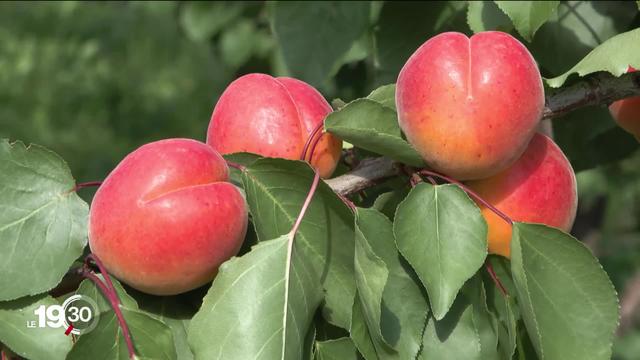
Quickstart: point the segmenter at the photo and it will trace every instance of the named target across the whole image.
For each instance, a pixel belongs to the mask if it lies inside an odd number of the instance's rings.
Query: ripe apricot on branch
[[[102,261],[109,272],[129,285],[141,291],[157,295],[169,295],[181,293],[203,285],[213,279],[220,264],[237,253],[244,239],[247,227],[248,215],[245,201],[238,189],[229,182],[228,168],[223,158],[206,144],[191,139],[168,139],[147,144],[130,153],[109,175],[95,194],[90,211],[89,228],[89,242],[91,250]]]
[[[544,105],[544,95],[541,77],[533,57],[521,43],[507,33],[489,31],[476,34],[469,38],[464,34],[453,32],[442,33],[428,40],[411,56],[402,69],[397,80],[396,101],[400,125],[408,140],[432,169],[460,180],[479,179],[493,175],[509,166],[522,154],[531,138],[540,119]]]
[[[507,169],[490,178],[468,182],[467,186],[476,192],[479,196],[515,221],[545,224],[569,232],[575,219],[577,204],[577,186],[574,172],[569,162],[559,147],[547,136],[537,133],[532,139],[523,155]],[[488,233],[489,253],[510,257],[511,226],[489,209],[479,204],[483,215],[488,225]]]
[[[323,122],[325,117],[332,111],[331,107],[318,91],[309,85],[299,80],[285,77],[276,78],[263,74],[248,74],[237,79],[230,84],[219,99],[212,114],[207,135],[207,143],[222,154],[238,152],[250,152],[264,156],[291,159],[300,159],[304,146],[313,130]],[[332,174],[339,160],[341,152],[341,140],[330,134],[317,134],[321,137],[314,150],[311,165],[319,170],[321,177],[326,178]],[[305,159],[309,159],[312,154],[308,154]]]
[[[623,129],[635,136],[635,137],[640,143],[640,96],[636,96],[616,101],[609,106],[609,110],[616,123]],[[630,66],[629,65],[628,72],[634,72],[637,70]]]

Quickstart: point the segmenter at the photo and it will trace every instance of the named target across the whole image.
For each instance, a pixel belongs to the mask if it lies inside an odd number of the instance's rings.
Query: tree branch
[[[549,119],[561,116],[583,107],[598,105],[607,105],[616,100],[634,96],[640,96],[640,71],[616,77],[608,73],[599,73],[564,88],[557,89],[546,96],[542,119]],[[388,158],[364,159],[356,169],[344,175],[325,181],[338,194],[344,196],[361,191],[399,173],[401,165]]]

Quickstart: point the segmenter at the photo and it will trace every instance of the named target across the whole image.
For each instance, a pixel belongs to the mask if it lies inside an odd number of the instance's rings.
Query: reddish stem
[[[492,266],[490,262],[487,261],[485,264],[486,269],[493,281],[500,290],[503,295],[504,296],[508,296],[507,290],[506,289],[503,285],[499,279]]]
[[[350,208],[353,213],[355,213],[357,210],[356,205],[345,196],[344,196],[340,194],[336,194],[341,200],[344,204]]]
[[[128,351],[130,359],[136,359],[135,351],[128,326],[120,308],[120,301],[109,275],[101,262],[95,255],[91,254],[86,257],[84,266],[81,272],[82,275],[96,284],[96,285],[109,301],[118,320],[119,325],[122,331]],[[88,260],[93,260],[99,268],[104,280],[102,280],[89,269],[88,264]]]
[[[238,163],[233,162],[228,160],[226,160],[227,165],[230,167],[232,167],[241,171],[247,170],[245,166]]]
[[[5,350],[0,350],[0,352],[1,360],[8,360],[8,357],[7,357],[5,352],[3,351]]]
[[[76,184],[74,188],[73,187],[72,192],[76,192],[81,189],[83,188],[92,187],[97,187],[101,185],[102,183],[102,181],[95,181],[91,182],[87,182]]]
[[[306,160],[309,147],[310,146],[312,141],[320,130],[323,128],[324,122],[319,122],[316,126],[312,131],[306,141],[303,148],[301,155],[300,160]]]
[[[311,187],[301,209],[299,215],[294,224],[290,233],[293,237],[297,231],[299,227],[309,205],[317,188],[319,181],[319,172],[315,170],[315,174],[312,182]]]
[[[424,169],[419,171],[420,174],[436,177],[457,185],[462,188],[465,192],[471,196],[477,201],[489,209],[506,222],[510,225],[513,225],[513,220],[505,214],[489,203],[472,190],[465,185],[458,181],[454,179],[438,173],[428,170]]]
[[[312,164],[313,156],[314,156],[316,147],[321,139],[323,135],[322,132],[320,135],[315,138],[309,150],[309,158],[308,160],[309,164]]]

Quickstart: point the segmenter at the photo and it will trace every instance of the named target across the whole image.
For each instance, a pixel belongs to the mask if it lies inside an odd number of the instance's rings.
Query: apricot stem
[[[120,308],[120,301],[108,273],[99,259],[93,254],[89,254],[85,259],[85,264],[81,271],[81,275],[93,282],[101,291],[109,301],[111,306],[113,309],[116,316],[126,344],[130,359],[136,359],[135,351],[128,326]],[[89,269],[89,260],[93,260],[98,267],[103,277],[104,281],[99,278]]]
[[[233,162],[228,160],[226,160],[227,165],[230,167],[232,167],[241,171],[247,170],[246,169],[246,167],[238,163]]]
[[[452,178],[446,176],[426,169],[423,169],[419,171],[420,174],[427,175],[435,177],[440,178],[450,183],[457,185],[461,188],[468,194],[483,205],[489,209],[506,222],[510,225],[513,225],[513,220],[508,216],[489,203],[472,190],[462,183]]]
[[[76,184],[72,191],[72,192],[76,192],[81,189],[83,188],[92,187],[99,187],[102,183],[102,181],[94,181],[92,182],[88,182],[80,183]]]
[[[315,137],[322,128],[325,122],[321,122],[316,125],[316,126],[312,131],[306,141],[303,148],[301,155],[300,160],[306,160],[308,151],[312,141],[313,141]],[[311,158],[313,155],[313,149],[310,156]],[[309,163],[312,162],[310,158]],[[315,146],[312,147],[315,148]]]
[[[499,279],[492,266],[490,262],[486,261],[485,264],[486,269],[493,281],[500,290],[503,295],[504,296],[508,296],[506,289],[503,285]]]

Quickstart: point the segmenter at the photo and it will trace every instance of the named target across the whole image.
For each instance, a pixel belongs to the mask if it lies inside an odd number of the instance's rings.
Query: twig
[[[112,308],[117,318],[126,344],[130,359],[134,359],[136,358],[134,346],[131,337],[128,326],[120,308],[120,301],[109,275],[101,262],[95,255],[91,254],[86,257],[84,266],[81,271],[81,275],[92,281],[101,291],[109,301]],[[89,260],[93,260],[100,270],[104,281],[97,277],[89,268]]]

